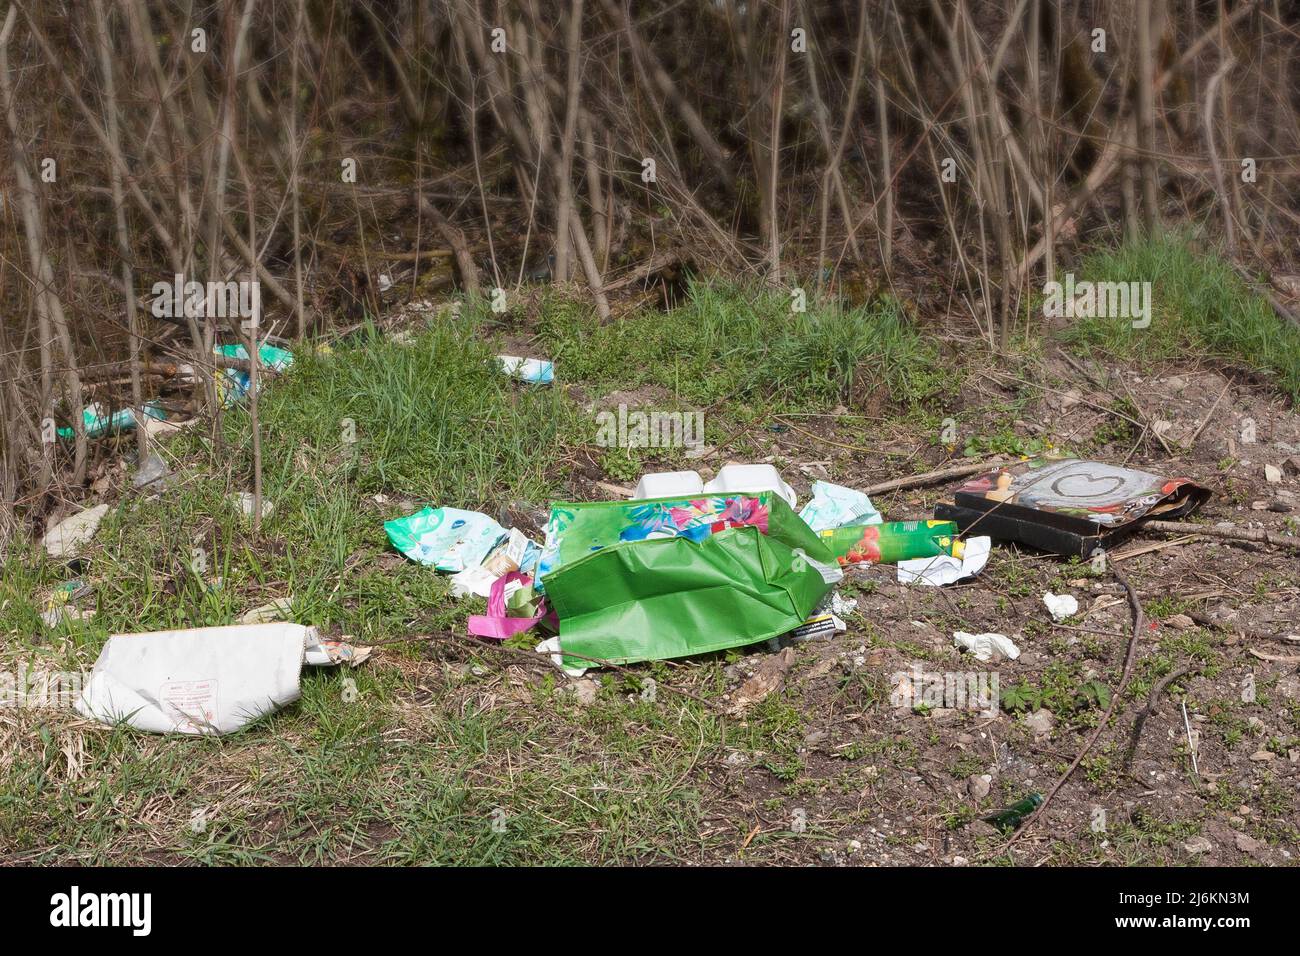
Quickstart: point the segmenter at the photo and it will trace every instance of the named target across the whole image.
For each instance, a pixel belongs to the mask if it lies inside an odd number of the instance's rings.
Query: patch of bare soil
[[[1117,687],[1133,623],[1123,590],[1112,575],[1055,557],[998,545],[982,575],[943,589],[899,585],[892,566],[853,570],[839,590],[859,602],[844,634],[795,646],[796,660],[775,703],[751,719],[773,742],[729,749],[700,771],[717,833],[737,833],[719,859],[753,862],[959,865],[1003,858],[1007,837],[980,818],[1034,793],[1047,793],[1079,751],[1102,713],[1095,686]],[[1114,552],[1150,618],[1139,640],[1133,680],[1098,741],[1047,808],[1009,852],[1015,863],[1131,864],[1136,863],[1289,864],[1296,860],[1300,777],[1300,554],[1246,543],[1138,533]],[[1300,451],[1300,417],[1281,400],[1234,373],[1208,368],[1107,368],[1056,359],[1031,374],[982,374],[967,384],[961,433],[992,434],[1014,423],[1016,434],[1159,473],[1193,477],[1216,493],[1189,524],[1296,534],[1300,477],[1288,461]],[[950,455],[928,434],[834,419],[764,436],[771,455],[802,496],[815,476],[859,487],[897,474],[945,465]],[[893,706],[889,697],[900,675],[916,668],[927,673],[997,672],[1001,693],[1019,687],[1030,700],[1020,712]],[[1020,659],[982,665],[954,648],[953,631],[1003,633],[1020,647]],[[876,502],[888,521],[927,517],[943,488],[881,496]],[[772,655],[762,646],[727,669],[732,694]],[[1063,623],[1054,622],[1041,598],[1046,591],[1077,596],[1080,613]],[[890,474],[849,445],[897,451]],[[800,736],[793,748],[779,746],[792,723]],[[1280,482],[1266,479],[1265,465],[1281,470]],[[801,832],[817,839],[776,839]]]

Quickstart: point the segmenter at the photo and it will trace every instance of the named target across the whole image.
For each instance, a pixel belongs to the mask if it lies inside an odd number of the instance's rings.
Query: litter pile
[[[480,513],[432,507],[384,525],[393,546],[412,559],[453,575],[453,594],[488,597],[488,612],[469,618],[470,634],[501,640],[537,627],[545,638],[536,648],[573,675],[593,666],[675,658],[781,639],[798,641],[845,629],[840,615],[853,606],[833,591],[849,567],[872,564],[895,564],[899,583],[938,587],[970,578],[984,570],[996,538],[1068,555],[1088,555],[1115,544],[1150,518],[1187,515],[1211,494],[1187,479],[1170,479],[1094,461],[1039,459],[1002,467],[964,482],[930,519],[886,522],[864,492],[823,481],[814,482],[812,499],[796,514],[797,496],[772,465],[727,465],[707,484],[695,471],[645,474],[629,501],[553,502],[542,545]],[[1017,657],[1020,652],[1005,635],[956,633],[955,644],[983,660]],[[1064,620],[1079,608],[1070,595],[1046,595],[1045,602],[1054,619]]]
[[[894,564],[899,583],[937,588],[979,575],[989,560],[994,538],[1069,555],[1086,555],[1113,545],[1151,518],[1189,515],[1211,494],[1192,482],[1087,461],[1041,459],[998,468],[962,483],[929,520],[885,521],[866,493],[824,481],[814,482],[811,499],[796,513],[797,495],[772,465],[726,465],[707,484],[694,471],[646,474],[629,501],[552,502],[542,544],[482,513],[448,507],[429,507],[383,525],[393,547],[412,560],[450,576],[453,595],[487,598],[486,613],[468,617],[469,634],[502,641],[535,629],[541,638],[535,649],[574,677],[591,667],[676,658],[770,641],[772,646],[834,634],[857,603],[834,592],[847,570],[860,565]],[[273,621],[289,609],[267,607],[237,626],[113,636],[105,645],[77,708],[86,717],[157,732],[228,733],[298,698],[300,667],[364,662],[371,649],[323,639],[310,627]],[[1016,659],[1021,652],[1005,634],[957,632],[953,643],[982,661]],[[100,514],[85,511],[46,537],[51,554],[65,552],[92,535]],[[1075,597],[1048,593],[1043,600],[1054,620],[1065,620],[1079,610]]]

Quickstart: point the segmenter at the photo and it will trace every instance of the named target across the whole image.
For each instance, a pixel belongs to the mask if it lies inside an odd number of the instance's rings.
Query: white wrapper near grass
[[[897,579],[899,583],[909,584],[914,583],[933,586],[942,586],[973,576],[981,572],[987,563],[991,550],[991,537],[981,536],[966,540],[962,559],[948,555],[902,560],[897,565]]]
[[[535,649],[538,653],[548,654],[552,664],[571,677],[582,677],[590,667],[567,667],[563,666],[562,650],[559,636],[554,636],[539,643]]]
[[[1043,595],[1043,600],[1054,621],[1059,623],[1076,614],[1079,609],[1078,601],[1074,596],[1067,594],[1058,595],[1048,592]]]
[[[228,734],[299,699],[300,674],[303,664],[330,665],[346,660],[357,664],[369,654],[369,648],[356,648],[321,639],[315,628],[288,622],[113,635],[107,640],[74,708],[84,717],[109,725],[124,722],[137,729],[154,733]]]
[[[986,663],[1008,659],[1015,660],[1020,656],[1020,649],[1005,635],[993,633],[972,634],[968,632],[957,631],[953,636],[955,646],[966,651],[980,661]]]
[[[228,499],[235,505],[245,517],[252,518],[256,510],[256,499],[254,494],[249,492],[237,492]],[[261,518],[265,520],[274,513],[274,503],[263,496],[261,503]]]
[[[502,576],[516,570],[528,571],[534,564],[541,549],[517,528],[511,528],[505,540],[479,565],[468,568],[455,574],[449,579],[452,587],[451,596],[457,598],[474,595],[488,599],[493,584]],[[523,586],[519,581],[511,581],[505,585],[504,595],[507,599]]]

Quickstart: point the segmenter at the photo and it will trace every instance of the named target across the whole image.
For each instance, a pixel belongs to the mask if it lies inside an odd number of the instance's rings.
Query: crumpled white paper
[[[985,663],[999,661],[1005,659],[1017,659],[1021,653],[1018,647],[1005,635],[994,633],[973,634],[959,631],[953,634],[955,646],[970,653],[978,660]]]
[[[1043,600],[1053,619],[1058,623],[1078,613],[1079,605],[1077,600],[1074,596],[1067,594],[1058,595],[1048,592],[1043,595]]]
[[[966,539],[964,553],[961,559],[946,555],[903,560],[897,563],[897,579],[900,584],[916,583],[934,586],[942,586],[978,574],[987,563],[991,550],[991,538],[986,536]]]

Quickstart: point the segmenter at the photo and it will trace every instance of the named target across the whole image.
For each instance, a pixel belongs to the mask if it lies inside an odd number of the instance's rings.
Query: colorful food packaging
[[[909,559],[948,555],[961,559],[963,552],[963,543],[956,537],[958,530],[955,522],[930,520],[923,521],[889,522],[830,529],[820,532],[820,537],[840,565],[890,563]]]

